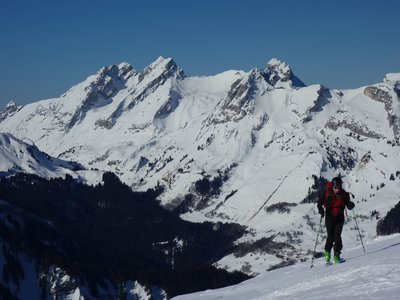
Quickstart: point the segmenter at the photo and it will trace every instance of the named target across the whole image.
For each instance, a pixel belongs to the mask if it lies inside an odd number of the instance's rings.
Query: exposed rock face
[[[240,79],[239,79],[232,84],[226,96],[219,105],[221,111],[217,114],[213,114],[209,121],[209,124],[217,124],[231,121],[238,122],[246,116],[253,113],[255,109],[254,97],[257,95],[262,95],[276,88],[291,88],[294,86],[304,86],[304,84],[294,76],[292,71],[289,65],[276,59],[272,59],[267,65],[265,70],[252,69],[249,74]]]
[[[310,108],[307,110],[305,119],[304,117],[303,119],[303,123],[307,123],[311,121],[312,119],[313,114],[322,111],[325,106],[329,103],[332,96],[331,91],[326,87],[321,85],[321,86],[317,93],[318,95],[317,99],[314,101],[314,105]]]
[[[393,128],[394,135],[399,138],[400,131],[400,127],[399,116],[395,115],[393,111],[393,102],[394,100],[387,87],[385,86],[369,86],[364,89],[364,94],[374,100],[384,103],[387,114],[387,118],[391,127]],[[398,84],[396,84],[395,91],[398,95]]]
[[[267,63],[266,70],[266,75],[268,74],[269,76],[268,81],[273,85],[274,85],[279,81],[286,82],[290,80],[292,75],[292,72],[290,67],[288,64],[277,59],[272,59]]]
[[[133,67],[125,63],[102,68],[98,73],[96,77],[85,89],[87,95],[81,105],[76,110],[67,126],[67,130],[71,129],[76,124],[82,121],[85,117],[87,112],[97,106],[102,105],[102,101],[112,98],[120,89],[124,87],[124,83],[132,76],[137,74]]]
[[[147,76],[156,71],[160,74],[155,75],[157,76],[155,77],[163,78],[158,81],[162,82],[169,78],[173,76],[177,78],[178,79],[182,79],[185,77],[184,73],[182,69],[178,67],[174,60],[170,58],[159,57],[155,62],[151,64],[144,70],[142,74],[142,78],[143,78]]]
[[[288,85],[292,87],[304,87],[305,85],[301,80],[294,75],[289,65],[275,58],[269,61],[263,74],[267,82],[269,82],[272,86],[279,87],[283,84],[283,86]]]
[[[369,163],[372,158],[371,155],[371,151],[368,151],[367,153],[363,155],[359,162],[358,166],[360,169],[365,168],[365,166]]]
[[[326,127],[336,131],[338,128],[342,127],[348,129],[354,133],[365,137],[377,139],[382,138],[382,136],[372,131],[364,124],[358,124],[345,119],[346,120],[339,121],[334,118],[330,118],[325,125]]]
[[[120,103],[117,108],[111,115],[111,116],[106,119],[103,119],[103,118],[96,121],[95,125],[108,129],[111,129],[115,124],[115,123],[117,120],[122,114],[124,110],[125,101],[124,101]]]
[[[149,66],[141,73],[139,75],[139,82],[137,87],[132,90],[131,94],[133,98],[127,106],[126,110],[132,109],[136,104],[140,102],[153,92],[159,87],[163,85],[169,78],[184,79],[185,75],[182,69],[178,67],[174,61],[170,58],[166,59],[161,57]]]
[[[7,118],[13,115],[23,107],[21,105],[17,105],[14,101],[10,101],[2,111],[0,111],[0,122],[1,122]]]
[[[96,121],[95,125],[103,128],[110,129],[114,126],[116,121],[124,112],[130,110],[161,86],[170,78],[174,78],[181,80],[185,78],[183,70],[177,66],[173,59],[160,57],[155,62],[150,65],[141,73],[137,72],[131,65],[124,63],[103,68],[98,72],[96,78],[84,89],[87,94],[79,107],[75,111],[66,127],[69,130],[84,119],[88,111],[108,104],[117,93],[126,88],[126,83],[131,77],[136,77],[135,85],[129,87],[130,92],[128,97],[118,105],[112,114],[106,118],[101,118]],[[175,92],[170,98],[170,102],[163,109],[164,112],[166,107],[170,107],[170,113],[177,104],[177,97]],[[159,113],[156,117],[160,117]]]
[[[369,86],[365,88],[364,93],[367,96],[377,101],[385,103],[390,103],[392,99],[389,93],[382,88],[377,87],[373,86]]]
[[[248,113],[252,111],[253,106],[251,102],[254,93],[257,88],[255,82],[260,74],[257,70],[253,70],[248,77],[237,81],[233,84],[228,92],[227,97],[223,101],[221,105],[222,112],[224,116],[222,122],[231,120],[236,122],[245,117]]]
[[[177,108],[182,97],[179,93],[173,90],[171,90],[169,94],[169,95],[168,99],[156,113],[155,115],[155,119],[164,119],[170,115]]]
[[[397,82],[395,85],[394,90],[396,93],[398,98],[400,98],[400,82]]]

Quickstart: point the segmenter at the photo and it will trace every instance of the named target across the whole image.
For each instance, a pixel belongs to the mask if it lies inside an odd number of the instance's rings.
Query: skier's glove
[[[350,201],[348,205],[348,209],[351,210],[355,207],[355,206],[354,202]]]
[[[321,209],[323,208],[319,209],[319,214],[321,215],[321,219],[322,217],[323,219],[325,214],[323,209]]]

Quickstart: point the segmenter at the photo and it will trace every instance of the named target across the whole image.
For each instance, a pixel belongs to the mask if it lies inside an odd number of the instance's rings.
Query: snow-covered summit
[[[143,70],[143,76],[146,76],[150,74],[156,74],[152,76],[159,76],[162,74],[166,74],[164,75],[168,77],[170,76],[174,76],[177,78],[182,79],[185,77],[184,73],[182,69],[178,67],[174,60],[171,58],[165,58],[161,56]]]
[[[276,58],[272,58],[267,64],[265,70],[267,79],[273,86],[281,88],[300,87],[305,87],[304,83],[294,75],[290,66],[286,63]]]
[[[124,62],[117,65],[113,65],[106,67],[101,68],[98,72],[97,71],[98,77],[96,78],[108,76],[113,78],[116,80],[126,80],[131,76],[137,73],[137,71],[128,63]]]
[[[7,118],[11,116],[23,107],[21,105],[17,105],[14,101],[10,101],[4,108],[4,109],[0,111],[0,122]]]
[[[15,101],[11,100],[5,107],[5,109],[11,109],[17,107],[18,107],[18,106]]]
[[[387,73],[384,78],[384,82],[400,82],[400,73]]]
[[[291,76],[292,71],[290,67],[286,62],[282,62],[282,61],[276,58],[273,58],[267,63],[266,68],[269,72],[270,71],[274,72],[279,76],[282,81],[286,81],[290,79],[290,74]]]

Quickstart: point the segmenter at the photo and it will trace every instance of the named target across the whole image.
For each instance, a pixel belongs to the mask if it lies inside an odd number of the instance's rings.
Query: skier
[[[341,236],[344,220],[344,211],[346,206],[351,211],[356,205],[350,200],[349,193],[342,188],[342,180],[340,177],[336,177],[331,180],[333,181],[327,183],[325,194],[318,202],[318,210],[322,218],[326,215],[325,223],[327,232],[327,238],[324,250],[324,256],[327,263],[330,264],[331,254],[331,249],[334,248],[334,262],[339,263],[343,261],[340,257],[341,251],[343,246]]]

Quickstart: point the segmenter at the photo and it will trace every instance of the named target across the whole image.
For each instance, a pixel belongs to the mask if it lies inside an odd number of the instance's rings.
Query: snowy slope
[[[345,253],[347,258],[346,262],[338,265],[325,266],[322,258],[316,260],[314,268],[310,268],[310,261],[264,273],[254,278],[237,285],[221,289],[205,291],[173,298],[177,300],[204,299],[227,299],[231,300],[252,299],[336,299],[398,299],[400,288],[400,258],[398,254],[400,247],[400,234],[391,236],[381,237],[365,245],[367,252],[366,256],[361,247],[350,249]]]
[[[42,152],[34,146],[28,144],[14,137],[10,134],[6,134],[0,133],[0,171],[2,176],[19,172],[35,174],[45,177],[62,177],[66,174],[72,174],[74,170],[78,170],[83,168],[78,164],[65,161],[59,159],[53,158]]]
[[[35,145],[31,145],[7,133],[0,133],[0,177],[7,176],[17,173],[22,173],[35,174],[42,177],[48,178],[63,177],[67,174],[75,178],[79,178],[88,184],[96,184],[100,182],[102,177],[103,172],[99,171],[87,170],[80,164],[76,162],[67,161],[62,159],[52,157],[38,149]]]
[[[209,77],[187,77],[171,58],[160,57],[141,72],[126,63],[105,67],[58,98],[44,100],[21,107],[11,104],[1,113],[0,132],[8,132],[22,140],[29,139],[43,151],[60,159],[77,161],[86,168],[114,172],[135,190],[145,190],[159,184],[165,187],[165,191],[160,197],[161,204],[170,209],[178,209],[184,219],[197,222],[210,221],[236,222],[249,227],[250,233],[237,244],[253,243],[272,237],[275,243],[284,243],[277,257],[277,250],[269,250],[266,245],[245,253],[232,253],[216,264],[222,267],[256,274],[287,260],[301,260],[313,247],[313,239],[319,217],[314,203],[322,186],[321,176],[330,179],[340,173],[344,177],[345,187],[355,195],[356,211],[360,218],[360,226],[366,240],[375,238],[377,218],[382,217],[399,201],[400,189],[400,74],[387,74],[383,82],[352,90],[335,90],[319,85],[305,86],[293,73],[289,65],[276,59],[270,60],[264,69],[253,69],[249,71],[228,71]],[[350,247],[356,244],[353,226],[344,226],[344,245]]]

